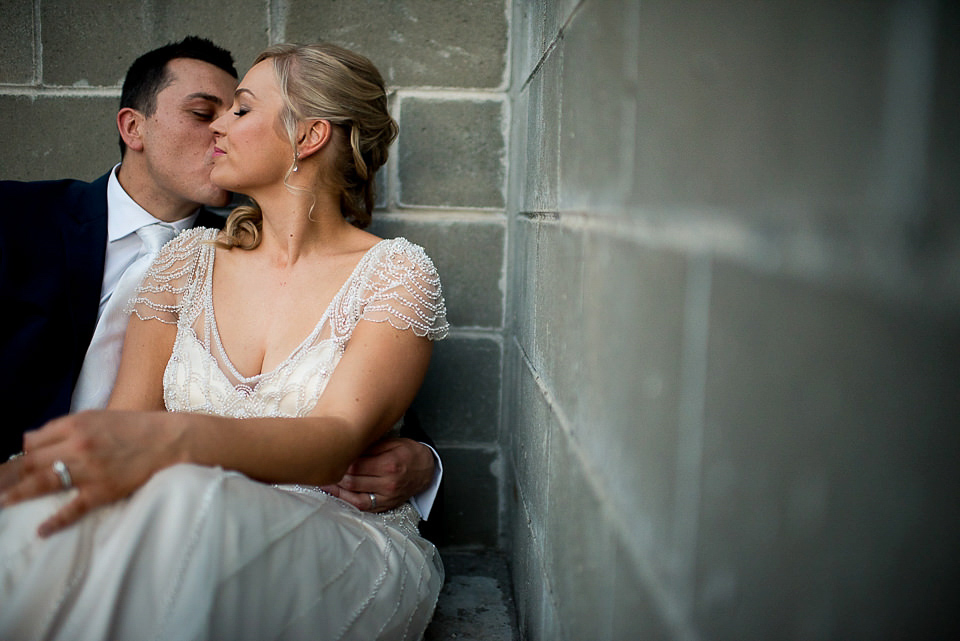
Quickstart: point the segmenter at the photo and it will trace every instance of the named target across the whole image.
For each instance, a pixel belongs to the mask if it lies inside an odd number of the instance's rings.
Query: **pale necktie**
[[[85,356],[71,402],[71,412],[105,407],[115,384],[128,317],[124,310],[135,294],[136,290],[160,248],[177,234],[177,230],[167,224],[155,223],[140,228],[136,232],[142,242],[142,247],[134,262],[123,272],[107,302],[96,326],[92,339]]]

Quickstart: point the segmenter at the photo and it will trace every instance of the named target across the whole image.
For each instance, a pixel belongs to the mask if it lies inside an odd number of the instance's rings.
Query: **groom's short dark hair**
[[[158,93],[172,81],[167,65],[171,60],[181,58],[194,59],[211,64],[225,71],[234,78],[238,78],[232,54],[209,40],[195,36],[187,36],[182,41],[168,44],[143,54],[134,61],[126,73],[121,93],[120,110],[128,107],[140,111],[149,117],[156,111]],[[121,136],[120,141],[121,156],[126,152],[126,146]]]

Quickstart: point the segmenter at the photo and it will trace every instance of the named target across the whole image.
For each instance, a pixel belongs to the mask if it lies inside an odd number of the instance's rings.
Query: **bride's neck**
[[[353,228],[341,215],[339,199],[324,191],[314,196],[299,193],[284,194],[277,198],[268,198],[259,203],[263,214],[262,245],[265,251],[276,252],[286,255],[289,263],[304,255],[334,251]]]

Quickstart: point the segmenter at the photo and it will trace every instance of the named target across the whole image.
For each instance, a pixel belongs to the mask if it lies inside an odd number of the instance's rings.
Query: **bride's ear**
[[[328,145],[332,139],[333,133],[333,126],[328,120],[322,119],[317,119],[303,123],[299,132],[297,147],[299,158],[304,159],[316,153]]]

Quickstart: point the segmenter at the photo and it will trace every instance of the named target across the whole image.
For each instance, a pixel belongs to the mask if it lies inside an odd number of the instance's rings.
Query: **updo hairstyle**
[[[292,161],[287,177],[297,164],[295,157],[297,124],[305,120],[326,119],[335,127],[333,142],[340,153],[336,157],[331,175],[323,177],[327,184],[340,191],[341,214],[359,229],[369,225],[374,203],[374,174],[387,160],[389,146],[397,136],[398,126],[388,112],[384,81],[373,63],[365,57],[328,42],[310,45],[279,44],[264,50],[257,58],[254,64],[268,59],[272,61],[284,105],[279,118],[290,139]],[[258,204],[237,207],[229,216],[225,225],[225,245],[251,249],[259,246],[262,214]]]

